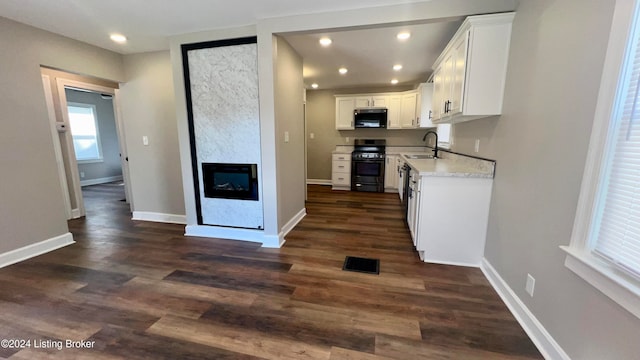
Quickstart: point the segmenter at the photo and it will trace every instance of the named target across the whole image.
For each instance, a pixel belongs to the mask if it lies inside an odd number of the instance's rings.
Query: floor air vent
[[[360,272],[365,273],[379,275],[379,259],[372,259],[356,257],[351,256],[347,256],[343,266],[343,270],[348,271]]]

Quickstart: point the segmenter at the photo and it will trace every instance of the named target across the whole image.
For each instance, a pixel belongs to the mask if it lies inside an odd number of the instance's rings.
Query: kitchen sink
[[[414,154],[410,155],[403,155],[408,159],[434,159],[434,156],[430,154]]]

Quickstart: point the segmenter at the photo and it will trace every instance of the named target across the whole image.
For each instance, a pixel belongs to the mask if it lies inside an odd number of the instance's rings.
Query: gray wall
[[[286,41],[279,37],[275,37],[275,61],[274,82],[276,134],[277,175],[278,189],[278,229],[281,230],[286,223],[305,207],[305,191],[306,183],[304,173],[304,121],[302,59]],[[285,132],[289,133],[289,140],[285,143]]]
[[[80,180],[83,181],[122,176],[122,169],[120,161],[120,152],[112,99],[102,99],[101,95],[97,93],[86,92],[69,89],[65,89],[67,102],[73,102],[96,105],[96,116],[98,124],[98,130],[102,151],[103,161],[91,163],[79,163],[78,167],[80,174]]]
[[[114,80],[124,80],[121,55],[8,20],[0,17],[0,43],[2,47],[0,54],[0,78],[2,82],[0,89],[0,110],[2,125],[0,133],[0,168],[4,169],[0,191],[0,254],[64,234],[68,232],[62,194],[60,188],[40,71],[40,64]]]
[[[141,211],[181,215],[185,214],[179,153],[174,95],[170,56],[169,51],[124,55],[124,65],[127,81],[120,89],[121,108],[129,157],[130,180],[134,199],[134,211]],[[144,146],[142,140],[143,134],[149,137],[149,146]]]
[[[339,145],[353,144],[353,138],[383,138],[387,140],[387,145],[416,145],[421,146],[425,144],[422,140],[425,130],[393,130],[373,129],[335,130],[335,94],[360,94],[412,90],[410,86],[395,87],[342,89],[320,90],[308,90],[306,94],[306,115],[307,127],[306,131],[307,141],[307,161],[308,165],[307,174],[307,179],[318,179],[327,180],[331,179],[331,152]],[[314,133],[314,139],[309,138],[310,133]]]
[[[546,1],[521,1],[514,22],[503,116],[455,125],[455,150],[472,154],[475,138],[481,139],[480,155],[498,160],[492,200],[485,256],[520,298],[563,348],[574,359],[636,359],[640,351],[637,335],[640,331],[640,321],[576,275],[563,265],[565,254],[557,246],[569,244],[583,172],[612,17],[614,1],[544,0]],[[527,272],[536,278],[535,297],[530,297],[524,290]]]

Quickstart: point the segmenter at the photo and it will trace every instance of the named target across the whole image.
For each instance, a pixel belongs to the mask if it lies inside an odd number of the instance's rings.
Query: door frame
[[[72,212],[67,179],[64,166],[64,159],[62,153],[59,132],[57,127],[58,123],[56,119],[53,95],[51,88],[51,83],[50,76],[45,74],[41,74],[44,90],[50,127],[53,143],[56,162],[61,190],[65,207],[66,219],[72,219]]]
[[[77,206],[75,209],[70,209],[71,218],[78,218],[86,215],[82,194],[78,166],[71,137],[69,117],[67,109],[67,100],[65,91],[67,88],[106,94],[113,96],[113,107],[120,153],[120,159],[123,175],[123,180],[125,188],[126,200],[129,203],[131,211],[133,211],[133,199],[131,191],[128,163],[128,157],[124,127],[120,107],[120,103],[118,97],[119,93],[118,89],[62,78],[56,78],[56,84],[58,92],[59,105],[61,110],[62,120],[68,130],[63,134],[67,139],[66,143],[68,157],[65,159],[68,163],[71,174],[71,182]],[[68,197],[70,197],[68,190],[64,189]]]

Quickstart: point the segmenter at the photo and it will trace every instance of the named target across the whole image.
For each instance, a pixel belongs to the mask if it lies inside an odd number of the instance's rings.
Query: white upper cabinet
[[[416,109],[417,101],[417,92],[411,91],[403,94],[401,99],[400,118],[400,122],[401,128],[413,128],[417,127]]]
[[[389,101],[387,117],[387,129],[401,129],[400,121],[401,101],[403,97],[399,94],[389,96]]]
[[[434,86],[432,102],[433,123],[452,123],[466,121],[501,114],[507,67],[511,29],[514,13],[497,14],[474,16],[468,17],[433,65],[434,72],[433,76]]]
[[[336,97],[336,118],[335,116],[336,128],[338,130],[350,130],[354,129],[354,114],[356,98],[352,97]]]
[[[355,102],[356,100],[356,108],[381,107],[387,107],[388,100],[388,96],[357,96]]]
[[[436,126],[432,121],[433,116],[432,105],[432,100],[434,87],[432,83],[424,83],[419,86],[418,91],[418,102],[417,109],[418,127],[423,128],[431,128]]]
[[[380,93],[364,95],[336,95],[336,116],[335,121],[337,130],[354,130],[354,110],[360,108],[387,108],[387,129],[396,129],[417,128],[420,115],[420,109],[417,109],[418,93],[415,89],[410,91],[391,93]]]

